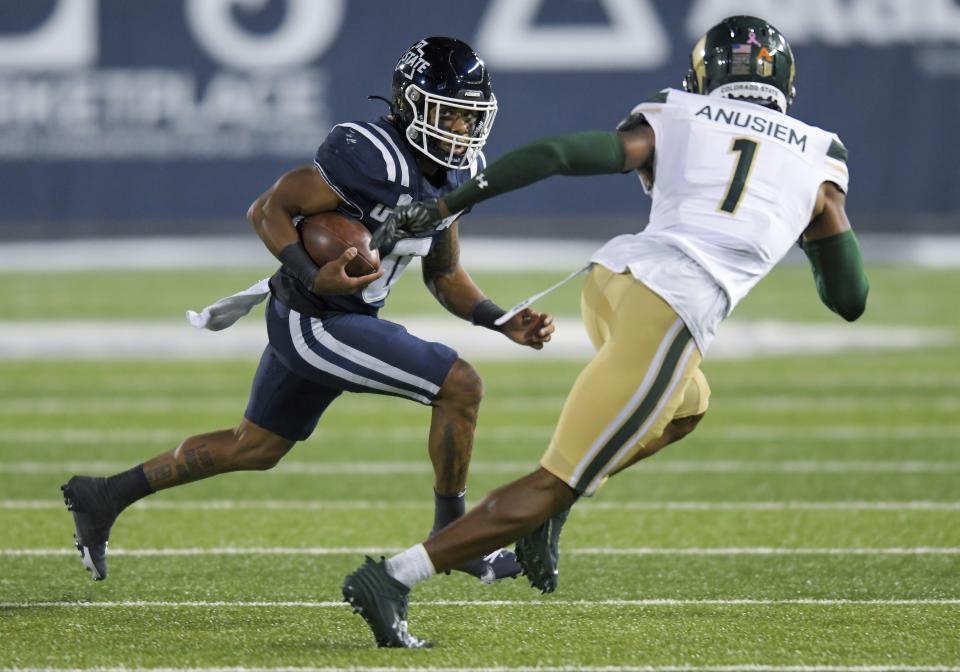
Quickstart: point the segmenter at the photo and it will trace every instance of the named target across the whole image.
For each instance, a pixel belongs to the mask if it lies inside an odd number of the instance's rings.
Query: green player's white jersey
[[[835,182],[844,192],[848,187],[846,151],[836,135],[756,104],[667,89],[651,101],[638,105],[631,114],[643,116],[656,135],[653,180],[640,179],[645,191],[653,197],[650,222],[642,233],[614,238],[592,257],[595,261],[617,271],[629,270],[665,298],[688,323],[703,351],[719,322],[788,251],[809,224],[820,186],[825,181]],[[704,272],[704,281],[716,284],[727,298],[720,316],[701,316],[705,308],[694,295],[706,288],[682,279],[672,280],[668,269],[652,270],[649,257],[653,248],[662,264],[665,251],[676,250],[695,262]]]

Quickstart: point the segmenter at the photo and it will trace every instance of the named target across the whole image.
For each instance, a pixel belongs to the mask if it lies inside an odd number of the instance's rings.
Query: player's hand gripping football
[[[391,245],[398,240],[405,237],[416,236],[431,231],[443,218],[440,206],[436,198],[411,204],[397,206],[388,218],[372,235],[371,248],[378,249]]]
[[[340,257],[322,265],[315,275],[311,289],[316,294],[351,294],[363,288],[380,278],[384,272],[382,268],[372,273],[363,276],[351,277],[346,272],[346,267],[358,254],[356,247],[350,247],[343,252]]]
[[[539,350],[543,348],[545,343],[549,342],[554,331],[553,316],[546,313],[541,313],[530,308],[526,308],[515,315],[502,326],[503,333],[514,342]]]

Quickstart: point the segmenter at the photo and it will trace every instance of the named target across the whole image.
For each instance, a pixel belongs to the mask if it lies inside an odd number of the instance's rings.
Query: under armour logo
[[[484,189],[489,185],[483,173],[481,173],[476,177],[478,189]]]

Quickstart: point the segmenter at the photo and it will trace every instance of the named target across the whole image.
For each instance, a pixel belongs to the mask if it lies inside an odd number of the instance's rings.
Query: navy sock
[[[126,471],[107,477],[106,482],[108,492],[118,512],[140,499],[154,492],[145,475],[142,463]]]
[[[456,519],[464,515],[465,511],[465,490],[456,495],[442,495],[435,493],[435,514],[433,527],[430,534],[432,536]]]

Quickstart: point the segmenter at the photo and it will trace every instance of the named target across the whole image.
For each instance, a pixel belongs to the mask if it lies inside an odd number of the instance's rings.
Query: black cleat
[[[75,524],[75,536],[76,547],[80,551],[82,563],[95,581],[105,580],[107,573],[106,553],[110,530],[118,514],[107,492],[106,478],[100,477],[73,476],[65,485],[61,486],[66,506],[72,512]]]
[[[510,578],[516,578],[521,572],[521,568],[517,561],[516,556],[512,551],[502,548],[475,560],[467,562],[457,567],[456,570],[466,573],[477,578],[483,583],[488,585],[500,580]]]
[[[569,513],[569,508],[556,514],[531,533],[516,542],[516,557],[524,575],[528,578],[532,586],[542,593],[550,593],[555,591],[558,583],[559,541],[560,533]]]
[[[430,644],[411,635],[407,630],[407,615],[409,588],[392,577],[387,573],[384,558],[376,561],[367,556],[363,565],[356,571],[345,578],[342,588],[342,593],[346,602],[352,606],[354,613],[360,614],[370,627],[379,647],[404,648],[429,648]]]

